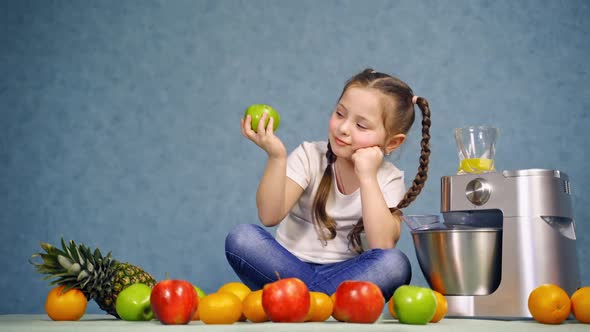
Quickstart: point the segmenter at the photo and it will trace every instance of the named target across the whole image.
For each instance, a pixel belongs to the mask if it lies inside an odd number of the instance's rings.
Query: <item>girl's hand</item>
[[[352,156],[352,160],[354,164],[354,169],[357,176],[359,180],[371,177],[376,176],[378,170],[383,160],[383,152],[381,148],[377,146],[362,148],[355,151]]]
[[[241,129],[243,136],[252,141],[266,152],[270,158],[286,158],[287,154],[285,146],[279,138],[273,134],[273,125],[274,119],[271,117],[266,128],[263,127],[268,117],[268,113],[263,113],[258,124],[257,133],[251,127],[251,116],[247,115],[246,119],[242,118],[241,121]]]

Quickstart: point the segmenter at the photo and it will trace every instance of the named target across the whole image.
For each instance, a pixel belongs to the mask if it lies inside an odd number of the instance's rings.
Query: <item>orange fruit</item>
[[[568,317],[571,311],[571,302],[569,296],[563,289],[556,285],[550,284],[544,284],[534,289],[530,294],[528,298],[528,309],[534,319],[540,323],[549,324],[560,324]]]
[[[88,301],[86,297],[81,290],[72,288],[65,292],[63,292],[65,286],[57,286],[50,290],[46,298],[45,309],[47,314],[52,320],[59,321],[75,321],[80,319],[84,314],[86,310]]]
[[[200,318],[203,323],[208,324],[232,324],[239,320],[242,314],[242,303],[238,296],[228,292],[222,293],[217,292],[206,296],[201,299],[198,308]]]
[[[438,291],[432,290],[436,297],[437,303],[436,310],[434,315],[430,322],[434,323],[438,322],[442,319],[444,318],[448,311],[448,303],[445,297],[440,293]]]
[[[255,323],[264,322],[269,320],[266,314],[262,305],[262,290],[263,289],[251,292],[246,296],[242,302],[242,312],[246,319],[251,321]]]
[[[225,292],[233,293],[234,294],[239,297],[242,302],[246,296],[247,295],[251,292],[250,288],[244,284],[239,282],[231,282],[223,285],[217,290],[218,293]]]
[[[394,301],[393,296],[392,296],[388,304],[388,311],[392,317],[392,318],[397,319],[398,319],[396,314],[394,310]]]
[[[333,311],[332,314],[332,316],[335,320],[344,322],[345,320],[345,318],[340,316]],[[331,298],[333,305],[336,301],[336,293],[333,293],[330,297]]]
[[[217,291],[219,293],[228,292],[233,294],[237,296],[240,300],[241,301],[243,301],[248,294],[251,293],[251,289],[247,286],[244,284],[240,282],[230,282],[221,286]],[[241,321],[245,321],[247,319],[246,318],[243,314],[240,318]]]
[[[331,316],[333,309],[333,301],[331,297],[324,293],[320,292],[310,292],[310,308],[305,320],[305,321],[318,322],[322,322],[326,320]]]
[[[573,294],[571,298],[571,309],[574,316],[579,322],[583,323],[590,324],[590,286],[586,286],[578,289]]]

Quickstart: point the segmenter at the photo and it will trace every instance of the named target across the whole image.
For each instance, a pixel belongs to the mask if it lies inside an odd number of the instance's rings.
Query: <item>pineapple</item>
[[[102,310],[118,318],[115,308],[115,302],[118,295],[125,288],[135,283],[142,283],[151,287],[155,286],[156,281],[152,276],[140,268],[131,264],[118,262],[112,258],[110,252],[104,257],[98,248],[92,253],[90,249],[82,244],[78,245],[71,239],[68,246],[62,238],[61,242],[62,250],[48,243],[41,243],[41,248],[47,253],[37,253],[32,255],[32,259],[36,257],[42,257],[43,263],[35,263],[31,260],[28,261],[35,266],[38,273],[46,274],[43,280],[54,279],[49,285],[66,285],[65,290],[72,288],[80,289],[85,295],[87,299],[94,299]]]

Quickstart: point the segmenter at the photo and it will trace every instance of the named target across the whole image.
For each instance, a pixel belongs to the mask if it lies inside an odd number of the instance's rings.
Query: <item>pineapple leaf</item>
[[[87,260],[87,264],[91,263],[94,264],[94,259],[93,254],[92,256],[90,249],[85,246],[81,246],[82,253],[84,257]]]
[[[41,242],[41,248],[48,254],[52,256],[56,256],[60,254],[65,255],[67,255],[63,251],[48,243],[45,243]]]
[[[88,256],[87,256],[89,261],[89,265],[90,264],[94,266],[97,267],[99,266],[94,258],[94,256],[90,255]]]
[[[61,243],[62,249],[64,252],[67,252],[67,246],[64,239],[63,240],[63,236],[61,239]]]
[[[69,274],[77,274],[81,271],[81,267],[80,264],[76,263],[73,263],[69,270],[67,271],[71,273]]]
[[[88,278],[81,284],[81,288],[84,289],[89,282],[90,282],[92,278]]]
[[[92,264],[93,265],[96,267],[99,266],[99,265],[96,259],[96,255],[95,257],[90,250],[91,249],[85,249],[87,250],[86,255]]]
[[[59,264],[55,256],[44,254],[37,254],[32,257],[39,256],[43,259],[43,265],[50,267],[59,267]]]
[[[49,286],[56,285],[68,285],[75,284],[76,279],[72,280],[71,278],[60,278],[50,282]]]
[[[57,258],[57,260],[60,266],[67,270],[71,269],[73,262],[68,258],[64,256],[60,255],[58,255]]]
[[[94,258],[97,262],[101,262],[102,258],[102,255],[99,249],[97,247],[94,252]]]
[[[70,276],[70,274],[66,273],[58,273],[56,274],[55,274],[44,276],[42,280],[47,280],[55,278],[60,278],[68,276]]]
[[[50,254],[54,253],[57,251],[59,251],[59,249],[58,249],[52,245],[48,243],[45,243],[41,242],[40,245],[42,249],[46,252]]]
[[[94,271],[94,267],[92,263],[91,263],[89,259],[87,260],[86,261],[87,270],[90,272],[93,272]]]
[[[77,247],[74,241],[72,240],[71,239],[69,243],[70,245],[68,249],[71,254],[72,260],[76,262],[79,262],[79,258],[77,250]]]
[[[70,249],[66,247],[65,250],[65,255],[63,256],[72,257],[72,254],[70,250],[68,250]]]
[[[63,272],[63,269],[59,268],[50,268],[42,265],[38,265],[36,268],[38,273],[43,274],[47,274],[56,275],[54,274],[59,273]]]
[[[54,247],[54,246],[48,243],[41,242],[40,244],[41,248],[47,252],[51,251]]]
[[[79,281],[83,279],[88,278],[89,276],[88,272],[84,271],[82,271],[78,274],[77,281]]]
[[[41,254],[33,254],[28,260],[30,264],[35,265],[33,266],[38,267],[42,265],[44,264],[36,263],[32,260],[37,257],[41,256]]]
[[[75,251],[77,256],[77,259],[79,263],[82,267],[85,267],[85,262],[84,258],[80,253],[80,251],[78,247],[75,247]]]
[[[76,276],[63,276],[65,277],[60,277],[60,278],[54,281],[54,282],[58,284],[77,285],[78,283],[75,277]]]
[[[67,285],[63,288],[62,293],[65,293],[71,289],[75,288],[71,285]]]

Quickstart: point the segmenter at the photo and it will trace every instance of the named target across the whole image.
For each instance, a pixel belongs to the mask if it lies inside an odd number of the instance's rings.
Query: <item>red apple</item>
[[[190,282],[182,280],[164,280],[159,282],[153,287],[150,298],[152,310],[159,321],[164,324],[186,324],[190,322],[198,306],[199,301],[197,293],[193,286]]]
[[[304,322],[310,307],[310,293],[304,282],[297,278],[281,279],[275,282],[267,284],[263,287],[262,298],[262,305],[265,312],[271,321],[276,322]]]
[[[334,299],[333,316],[340,321],[355,323],[374,323],[380,316],[384,307],[385,301],[381,291],[379,287],[373,283],[368,281],[360,281],[348,280],[341,283],[334,294]]]

